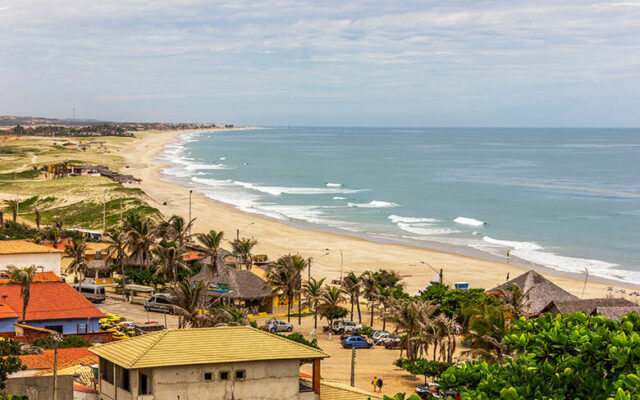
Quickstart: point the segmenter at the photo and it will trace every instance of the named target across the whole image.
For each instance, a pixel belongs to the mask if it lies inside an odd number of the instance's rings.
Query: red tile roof
[[[183,261],[190,261],[197,260],[203,258],[202,254],[200,252],[194,251],[190,251],[183,254]]]
[[[101,318],[105,315],[83,296],[66,283],[60,282],[47,282],[43,283],[33,283],[31,286],[31,297],[27,308],[26,321],[83,318]],[[21,286],[16,284],[5,284],[0,286],[0,302],[4,297],[4,304],[8,306],[18,314],[19,318],[22,318],[23,301],[20,295]]]
[[[74,365],[74,363],[80,361],[93,364],[98,362],[98,357],[89,352],[87,348],[67,348],[58,350],[58,367]],[[27,366],[27,370],[31,370],[52,369],[54,364],[54,350],[44,350],[43,354],[17,356],[21,359],[23,365]]]
[[[37,272],[35,276],[33,281],[34,283],[51,282],[62,282],[61,278],[57,276],[54,272],[50,271],[46,271],[44,272]],[[3,271],[3,277],[0,277],[0,284],[7,284],[11,282],[11,280],[4,277],[9,276],[8,273]]]
[[[18,314],[13,311],[9,306],[0,303],[0,319],[3,319],[14,318],[18,317]]]

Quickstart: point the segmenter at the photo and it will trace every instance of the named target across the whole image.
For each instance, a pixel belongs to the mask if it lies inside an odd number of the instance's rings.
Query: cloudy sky
[[[0,114],[70,117],[74,106],[77,117],[116,120],[158,121],[206,121],[270,125],[443,126],[640,126],[640,1],[538,0],[401,1],[185,0],[64,0],[0,0]]]

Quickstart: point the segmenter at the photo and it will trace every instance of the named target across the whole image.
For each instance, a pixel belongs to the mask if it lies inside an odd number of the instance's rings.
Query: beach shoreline
[[[193,232],[202,232],[212,229],[225,231],[228,240],[235,238],[237,229],[241,230],[239,237],[255,237],[258,241],[255,252],[267,254],[272,259],[288,253],[297,253],[312,258],[312,276],[317,277],[327,277],[329,281],[340,277],[341,252],[343,261],[343,274],[352,271],[357,273],[382,268],[395,270],[403,276],[406,288],[411,293],[415,293],[433,279],[436,271],[443,270],[445,282],[449,284],[458,281],[469,282],[471,287],[491,288],[506,281],[507,272],[512,279],[529,269],[535,269],[575,295],[581,296],[584,285],[584,274],[572,273],[532,264],[514,257],[507,263],[505,259],[487,254],[478,254],[451,246],[416,243],[411,244],[315,227],[311,228],[294,223],[289,223],[245,212],[206,197],[203,193],[193,190],[192,197],[192,216],[196,219]],[[162,169],[168,166],[156,159],[166,146],[179,140],[180,136],[202,130],[182,130],[138,134],[139,138],[119,153],[127,160],[127,172],[141,179],[140,187],[149,197],[151,204],[166,216],[177,214],[187,218],[189,205],[189,187],[167,182],[162,175]],[[604,297],[611,293],[607,286],[638,289],[640,285],[600,277],[590,276],[584,292],[584,297]],[[258,128],[232,128],[237,130]]]

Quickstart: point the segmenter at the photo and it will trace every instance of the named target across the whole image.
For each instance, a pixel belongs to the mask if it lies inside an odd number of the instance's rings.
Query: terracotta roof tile
[[[19,315],[8,306],[4,304],[0,304],[0,319],[2,319],[15,318]]]
[[[90,364],[94,364],[98,362],[98,357],[89,352],[88,348],[67,348],[58,350],[58,368],[69,367],[77,363]],[[54,350],[44,350],[43,354],[17,356],[21,359],[23,365],[27,366],[27,370],[43,370],[52,369],[54,364]]]
[[[80,318],[102,318],[104,315],[99,309],[69,285],[63,282],[45,282],[31,284],[31,297],[27,308],[26,321],[63,319]],[[21,286],[16,284],[5,284],[0,286],[0,298],[4,298],[4,303],[17,313],[20,319],[22,316],[23,302],[20,294]]]

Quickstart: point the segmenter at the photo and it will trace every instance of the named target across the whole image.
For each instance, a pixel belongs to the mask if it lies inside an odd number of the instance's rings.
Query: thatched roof
[[[215,297],[222,297],[231,299],[248,300],[264,299],[273,296],[273,293],[265,281],[250,271],[246,270],[238,270],[220,263],[218,273],[214,276],[209,267],[203,266],[200,272],[191,278],[190,281],[202,280],[209,283],[224,284],[228,285],[229,293],[219,293],[208,291],[208,295]]]
[[[501,290],[506,290],[514,284],[518,286],[522,291],[528,295],[528,312],[532,314],[538,313],[552,301],[560,300],[564,301],[569,300],[576,300],[577,297],[566,291],[541,275],[533,270],[531,270],[486,292],[490,294]]]
[[[608,319],[616,320],[620,319],[630,313],[635,312],[640,314],[640,306],[629,306],[627,307],[596,307],[594,314],[599,314]]]
[[[94,259],[87,262],[86,265],[88,270],[97,270],[101,271],[105,270],[109,270],[109,266],[107,262],[102,255],[102,254],[101,250],[98,250],[95,255]]]
[[[550,312],[556,314],[573,314],[580,311],[584,312],[588,315],[593,315],[596,311],[597,308],[627,307],[637,307],[638,305],[624,298],[597,298],[595,299],[578,299],[565,301],[559,300],[553,301],[551,302],[541,310],[541,313]]]

